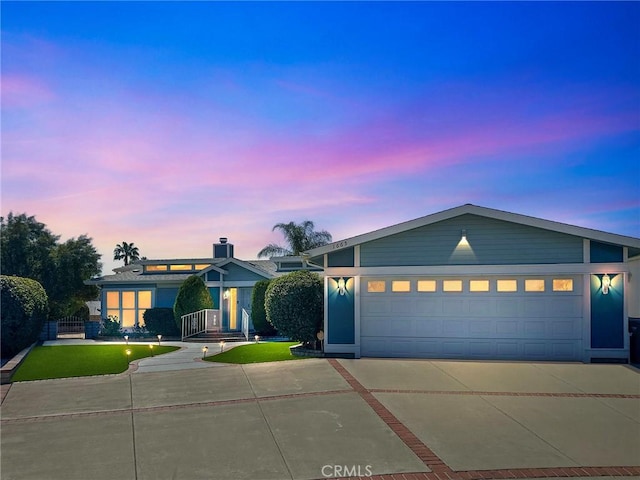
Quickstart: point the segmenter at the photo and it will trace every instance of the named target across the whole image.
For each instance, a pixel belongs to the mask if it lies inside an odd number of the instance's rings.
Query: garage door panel
[[[493,290],[486,292],[468,292],[469,280],[463,278],[464,292],[419,292],[415,290],[416,281],[412,281],[412,292],[397,292],[363,293],[361,300],[361,355],[366,356],[405,356],[443,358],[473,358],[521,360],[580,360],[582,345],[582,296],[574,292],[553,292],[548,288],[544,293],[519,291],[515,292],[497,292]],[[518,281],[519,288],[523,288],[524,282],[521,277]],[[574,286],[582,283],[575,277]],[[393,279],[387,278],[387,286]]]

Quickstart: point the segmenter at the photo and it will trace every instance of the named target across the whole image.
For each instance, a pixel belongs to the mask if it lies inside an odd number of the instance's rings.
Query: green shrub
[[[261,335],[273,335],[277,333],[273,325],[268,322],[267,319],[265,307],[265,297],[266,291],[270,283],[270,280],[262,280],[255,283],[252,291],[251,304],[251,315],[254,328],[256,332]]]
[[[122,330],[120,327],[120,323],[117,316],[110,316],[102,320],[100,330],[100,335],[105,336],[122,336]]]
[[[192,275],[184,281],[180,287],[173,307],[174,317],[178,329],[182,329],[181,316],[204,309],[209,309],[213,308],[213,301],[209,292],[202,278],[196,275]]]
[[[1,328],[1,347],[3,356],[9,357],[16,354],[37,340],[48,314],[48,296],[40,283],[31,279],[20,277],[1,275],[0,280]]]
[[[272,280],[266,291],[265,305],[267,320],[283,335],[302,343],[315,345],[317,333],[321,330],[323,322],[323,282],[317,274],[307,271],[297,271]]]
[[[180,336],[180,331],[177,327],[175,322],[173,309],[157,307],[148,309],[144,312],[143,316],[146,329],[153,335],[157,335],[160,334],[164,336]]]

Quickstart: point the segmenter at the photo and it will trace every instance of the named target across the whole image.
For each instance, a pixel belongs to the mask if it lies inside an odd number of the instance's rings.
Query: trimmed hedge
[[[268,336],[277,334],[277,332],[273,326],[267,320],[265,305],[265,299],[266,291],[270,283],[270,280],[260,280],[253,286],[251,301],[251,316],[254,328],[257,334]]]
[[[20,277],[1,275],[0,279],[1,327],[1,342],[2,356],[11,357],[30,345],[37,340],[48,314],[48,296],[40,283],[31,279]]]
[[[299,342],[315,345],[317,333],[322,329],[323,321],[323,282],[317,274],[303,270],[288,274],[272,280],[266,292],[265,305],[267,320],[277,329],[279,333]]]
[[[202,278],[196,275],[192,275],[186,279],[180,287],[173,308],[175,323],[178,329],[182,329],[181,321],[181,317],[186,314],[198,311],[204,309],[213,309],[213,301],[209,292]]]
[[[160,334],[164,336],[180,336],[180,331],[177,327],[175,322],[173,309],[169,308],[155,307],[146,310],[143,315],[145,326],[149,333],[156,335]]]

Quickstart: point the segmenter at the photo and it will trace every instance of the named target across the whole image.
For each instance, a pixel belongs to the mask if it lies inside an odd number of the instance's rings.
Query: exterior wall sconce
[[[229,290],[228,289],[224,291],[223,295],[223,299],[227,300],[229,298],[230,294]]]
[[[605,273],[602,278],[602,292],[605,296],[606,295],[610,292],[609,291],[611,284],[611,280],[608,274]]]
[[[340,278],[337,283],[338,283],[338,292],[341,296],[345,295],[346,291],[346,283],[343,277],[340,277]]]
[[[467,240],[466,235],[466,229],[462,229],[461,234],[461,241],[465,241]]]
[[[207,351],[208,351],[208,347],[207,346],[203,346],[202,348],[203,356],[203,360],[205,359]]]

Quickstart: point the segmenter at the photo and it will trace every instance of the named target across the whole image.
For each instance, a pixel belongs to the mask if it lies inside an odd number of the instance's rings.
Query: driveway
[[[226,479],[318,479],[334,477],[370,477],[387,480],[400,479],[454,480],[551,477],[640,477],[640,373],[631,366],[603,365],[366,359],[353,360],[311,359],[302,361],[144,371],[107,376],[16,383],[11,386],[2,405],[2,479],[118,479]]]

